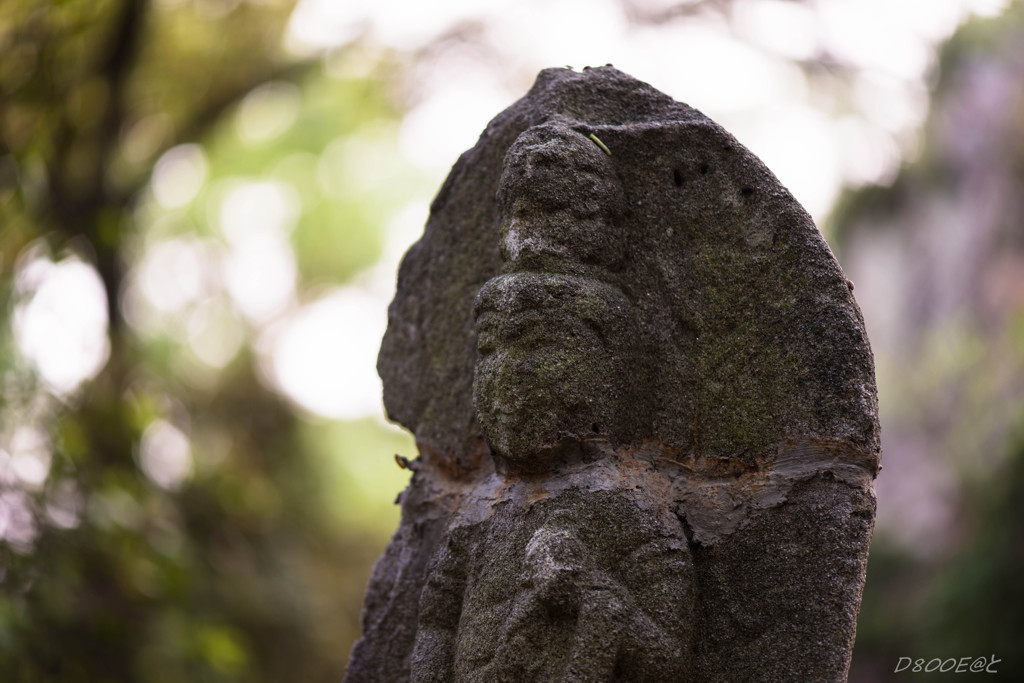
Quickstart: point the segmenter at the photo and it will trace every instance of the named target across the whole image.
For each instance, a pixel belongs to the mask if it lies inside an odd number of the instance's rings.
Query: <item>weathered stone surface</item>
[[[412,659],[414,681],[501,681],[612,680],[626,672],[643,672],[649,680],[683,680],[689,675],[692,659],[696,584],[690,551],[677,519],[660,518],[643,508],[632,491],[583,492],[572,488],[524,507],[511,500],[500,505],[484,521],[455,528],[438,551],[421,599],[420,629]]]
[[[579,72],[546,69],[526,96],[492,121],[475,147],[461,157],[434,201],[423,237],[404,258],[378,364],[390,416],[414,432],[420,451],[398,531],[374,570],[364,611],[364,636],[354,649],[346,681],[843,680],[848,665],[874,512],[872,484],[878,462],[877,402],[871,354],[858,308],[838,265],[810,218],[760,161],[703,114],[608,66]]]

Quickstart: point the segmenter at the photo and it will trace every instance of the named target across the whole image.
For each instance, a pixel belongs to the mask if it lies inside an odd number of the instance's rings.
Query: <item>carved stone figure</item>
[[[689,674],[693,645],[695,583],[693,563],[677,519],[668,524],[643,511],[635,497],[621,493],[567,491],[533,505],[525,515],[520,507],[508,504],[480,527],[458,528],[446,537],[430,568],[420,607],[420,629],[413,654],[412,681],[606,681],[635,678],[640,671],[651,680],[683,680]]]
[[[844,680],[849,662],[874,513],[872,481],[878,469],[879,441],[872,359],[860,314],[838,265],[808,215],[755,157],[707,117],[612,68],[544,70],[530,93],[492,121],[475,147],[460,158],[433,203],[424,235],[404,258],[379,361],[389,415],[415,433],[420,454],[402,502],[402,524],[374,569],[364,610],[364,634],[353,650],[345,681],[495,681]]]
[[[558,443],[602,436],[622,445],[643,436],[642,420],[653,411],[645,409],[642,388],[650,385],[640,376],[643,352],[634,306],[618,285],[627,249],[627,232],[621,222],[626,199],[610,158],[586,136],[558,119],[526,130],[507,152],[498,196],[503,273],[484,283],[474,304],[478,350],[474,379],[474,404],[481,428],[501,471],[533,472],[550,470],[550,452]]]

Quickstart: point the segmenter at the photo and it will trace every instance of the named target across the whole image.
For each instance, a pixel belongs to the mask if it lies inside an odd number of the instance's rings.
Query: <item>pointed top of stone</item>
[[[582,70],[546,69],[527,95],[492,120],[475,146],[460,157],[434,201],[423,236],[405,255],[378,363],[388,415],[414,432],[423,454],[458,476],[472,476],[491,453],[510,466],[565,440],[604,439],[616,448],[653,439],[668,445],[681,459],[709,459],[740,470],[770,465],[785,444],[806,439],[848,443],[877,456],[878,430],[873,364],[861,316],[843,274],[811,218],[765,166],[727,132],[698,111],[609,66]]]

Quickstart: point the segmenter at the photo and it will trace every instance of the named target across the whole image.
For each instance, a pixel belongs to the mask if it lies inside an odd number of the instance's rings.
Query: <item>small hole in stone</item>
[[[748,196],[754,193],[755,189],[751,186],[747,185],[741,188],[741,195]]]
[[[600,428],[600,424],[596,422],[592,424],[592,431],[595,433],[600,433],[601,429]]]
[[[681,187],[683,183],[683,178],[682,174],[679,169],[673,169],[673,178],[674,182],[677,187]]]
[[[701,174],[707,174],[709,170],[709,166],[707,162],[702,162],[699,166],[699,170]]]

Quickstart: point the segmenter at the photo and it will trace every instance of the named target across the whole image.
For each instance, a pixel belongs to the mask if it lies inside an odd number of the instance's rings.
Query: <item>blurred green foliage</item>
[[[428,189],[397,153],[395,139],[403,105],[395,93],[399,62],[354,44],[320,60],[290,56],[280,45],[294,0],[6,0],[0,4],[0,526],[0,681],[338,681],[356,636],[365,579],[396,523],[397,509],[388,503],[407,480],[390,454],[414,455],[411,438],[374,420],[330,421],[309,416],[272,388],[259,346],[267,325],[247,315],[215,276],[191,299],[164,312],[139,304],[141,267],[159,248],[179,239],[217,264],[233,248],[217,215],[230,191],[247,183],[274,183],[297,203],[285,241],[297,269],[295,308],[357,277],[386,250],[385,226],[402,203]],[[944,555],[918,556],[882,534],[872,550],[851,681],[888,680],[899,657],[998,655],[1003,673],[1023,670],[1020,576],[1024,568],[1024,530],[1020,524],[1024,439],[1007,437],[1024,408],[1024,308],[1011,292],[1020,268],[1024,122],[1020,98],[973,110],[987,93],[963,87],[1021,65],[1022,3],[1018,1],[998,20],[971,22],[955,35],[940,56],[935,99],[918,161],[906,166],[891,185],[846,194],[829,233],[842,257],[864,239],[901,245],[910,285],[886,298],[907,302],[902,355],[884,356],[876,346],[888,457],[898,457],[902,439],[921,438],[957,477],[957,522]],[[34,297],[29,266],[76,259],[95,266],[108,296],[110,357],[97,376],[70,393],[54,391],[16,342],[18,312]],[[159,424],[187,437],[191,471],[179,485],[161,487],[142,468],[142,441]],[[157,201],[150,181],[166,152],[191,143],[205,166],[191,170],[204,181],[180,203]],[[47,470],[41,482],[14,470],[12,452],[25,433],[42,435]],[[191,330],[201,311],[228,352],[215,364],[198,357]],[[969,259],[940,232],[945,220],[978,229],[969,244],[985,246]],[[950,316],[940,295],[952,287],[967,294]],[[981,277],[1001,264],[1008,276],[995,287]],[[984,183],[1013,191],[988,196]],[[858,277],[857,296],[870,286]]]
[[[1024,500],[1024,433],[1018,428],[1005,461],[991,479],[968,487],[961,508],[970,530],[954,555],[937,562],[913,557],[883,538],[872,544],[867,581],[858,624],[857,642],[850,681],[881,681],[895,679],[895,668],[901,657],[926,660],[989,657],[999,660],[993,670],[1013,680],[1024,668],[1024,651],[1020,646],[1024,632],[1024,586],[1019,579],[1024,569],[1024,518],[1020,514]],[[920,671],[914,678],[927,681],[946,679],[949,673]]]
[[[422,179],[397,165],[394,138],[399,114],[387,55],[362,55],[356,69],[343,48],[327,62],[290,57],[279,46],[292,1],[16,0],[0,4],[0,251],[4,323],[0,339],[0,457],[0,527],[23,529],[20,542],[0,541],[0,681],[337,681],[356,637],[365,581],[398,518],[391,500],[407,480],[390,455],[413,455],[411,438],[374,420],[328,421],[308,416],[269,386],[255,347],[262,328],[235,309],[220,285],[167,319],[124,317],[139,285],[130,279],[154,247],[173,237],[189,237],[227,253],[215,211],[232,182],[278,181],[298,194],[298,214],[288,240],[298,267],[296,306],[313,299],[325,288],[346,283],[381,256],[387,220]],[[110,355],[100,374],[70,394],[53,391],[19,349],[11,323],[34,293],[22,280],[33,261],[64,263],[71,257],[95,265],[108,295]],[[155,164],[168,149],[199,142],[207,164],[206,182],[180,206],[161,206],[148,186]],[[160,487],[140,467],[140,445],[148,429],[164,422],[187,436],[192,470],[180,485]],[[190,352],[185,319],[209,301],[241,335],[241,345],[221,366],[204,363]],[[49,470],[43,482],[29,485],[11,473],[12,443],[27,428],[45,436]]]
[[[929,532],[939,538],[896,539],[877,532],[871,551],[850,681],[879,681],[911,676],[916,680],[945,680],[949,673],[894,672],[901,656],[926,660],[989,656],[1002,660],[994,668],[1009,680],[1024,677],[1024,595],[1019,577],[1024,573],[1024,528],[1020,514],[1024,500],[1024,337],[1020,333],[1024,312],[1024,203],[1019,189],[1024,185],[1024,92],[1024,2],[1016,1],[1000,17],[972,20],[960,28],[940,50],[930,108],[917,157],[901,169],[893,184],[847,192],[833,214],[840,257],[863,266],[857,278],[857,296],[872,296],[872,286],[884,301],[886,325],[872,328],[879,380],[883,435],[883,471],[878,480],[879,515],[906,512],[905,499],[936,507],[930,513],[943,523]],[[918,495],[926,486],[941,492],[939,504]],[[870,268],[881,256],[885,267]]]

